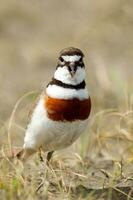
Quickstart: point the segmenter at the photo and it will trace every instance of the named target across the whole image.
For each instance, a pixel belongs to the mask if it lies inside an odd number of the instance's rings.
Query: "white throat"
[[[82,82],[85,78],[85,69],[80,67],[79,66],[73,78],[72,76],[71,76],[69,71],[68,70],[67,66],[62,66],[64,67],[58,67],[56,71],[55,70],[54,78],[66,84],[76,85]]]
[[[56,85],[48,85],[48,88],[47,86],[46,91],[47,95],[53,98],[64,99],[70,99],[77,98],[81,100],[86,99],[89,97],[88,91],[87,88],[79,89],[78,90],[74,89],[66,88],[59,86],[55,84]],[[64,67],[58,67],[56,71],[55,70],[54,78],[62,82],[63,83],[67,84],[76,85],[80,84],[81,82],[85,80],[85,69],[80,67],[79,66],[76,72],[74,77],[71,77],[71,76],[68,70],[67,66],[62,66]]]

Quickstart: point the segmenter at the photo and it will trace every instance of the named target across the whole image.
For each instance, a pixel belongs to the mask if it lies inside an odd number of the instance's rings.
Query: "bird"
[[[16,155],[18,159],[24,161],[28,160],[30,156],[37,152],[41,149],[43,152],[47,153],[47,162],[51,159],[52,155],[56,150],[60,150],[66,148],[74,143],[85,130],[88,124],[89,117],[91,109],[91,99],[88,90],[86,86],[85,78],[86,72],[85,73],[84,55],[82,51],[78,48],[73,47],[69,47],[60,51],[58,58],[58,62],[53,76],[52,78],[40,95],[32,114],[29,124],[27,126],[25,134],[23,147],[21,151]]]

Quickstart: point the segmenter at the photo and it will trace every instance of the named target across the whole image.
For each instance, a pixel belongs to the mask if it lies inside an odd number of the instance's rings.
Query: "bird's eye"
[[[63,62],[64,62],[64,60],[61,56],[60,58],[60,61]]]
[[[80,62],[84,61],[82,59],[82,56],[79,60],[79,62]]]

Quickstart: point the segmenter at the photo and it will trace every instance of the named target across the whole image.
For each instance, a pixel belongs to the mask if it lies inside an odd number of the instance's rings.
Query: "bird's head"
[[[83,60],[84,55],[82,51],[80,49],[72,47],[68,47],[70,48],[66,48],[61,51],[58,58],[58,63],[54,76],[54,78],[63,82],[63,83],[76,85],[83,81],[85,77],[85,68]]]

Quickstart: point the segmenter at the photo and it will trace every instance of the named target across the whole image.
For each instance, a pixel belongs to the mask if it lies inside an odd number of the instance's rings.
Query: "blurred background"
[[[27,119],[29,109],[35,97],[48,82],[53,74],[57,63],[57,57],[60,50],[66,47],[71,46],[77,47],[82,49],[85,55],[85,60],[87,75],[87,84],[91,95],[93,106],[92,111],[92,115],[90,119],[90,127],[87,132],[85,137],[80,139],[78,146],[81,153],[88,152],[95,159],[95,155],[116,158],[118,155],[127,157],[127,154],[132,153],[133,149],[132,143],[133,121],[132,107],[133,101],[132,90],[133,92],[133,11],[133,0],[86,0],[82,1],[78,0],[58,0],[54,1],[32,0],[25,0],[21,1],[15,0],[1,0],[0,5],[0,106],[0,113],[1,133],[2,137],[1,144],[6,143],[5,139],[7,135],[8,123],[12,112],[17,101],[23,96],[31,91],[36,91],[31,94],[27,95],[20,103],[12,120],[8,131],[19,134],[23,136],[25,126]],[[91,138],[86,144],[84,138]],[[116,149],[114,151],[114,141],[116,145]],[[88,131],[91,136],[88,137]]]

